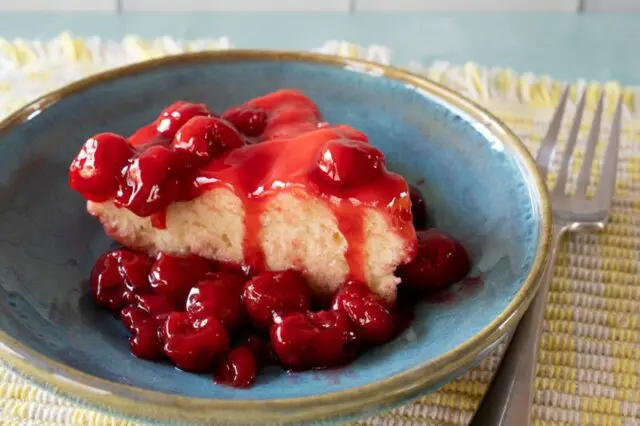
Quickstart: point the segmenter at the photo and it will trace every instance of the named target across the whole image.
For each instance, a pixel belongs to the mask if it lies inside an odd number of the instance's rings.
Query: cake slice
[[[383,154],[369,143],[364,134],[348,126],[332,126],[324,122],[315,104],[296,90],[282,90],[250,101],[216,116],[204,105],[180,101],[165,109],[156,120],[126,139],[114,134],[99,134],[87,141],[70,167],[70,185],[87,199],[87,210],[100,220],[109,235],[124,245],[151,252],[165,252],[177,255],[194,254],[217,261],[245,265],[255,271],[296,269],[303,273],[316,293],[332,295],[347,278],[363,281],[375,292],[389,301],[394,301],[398,280],[394,275],[396,267],[411,260],[415,253],[416,238],[412,220],[408,185],[402,177],[385,169]]]

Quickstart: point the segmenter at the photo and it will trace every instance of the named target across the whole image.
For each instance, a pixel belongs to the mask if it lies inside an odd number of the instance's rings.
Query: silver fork
[[[566,233],[603,229],[610,214],[615,187],[621,125],[622,99],[618,100],[598,186],[594,196],[590,201],[586,195],[600,131],[604,100],[604,93],[599,99],[588,138],[583,163],[577,179],[576,189],[573,195],[567,195],[566,190],[570,160],[577,142],[579,129],[585,106],[584,91],[578,104],[555,186],[550,193],[553,214],[551,254],[537,294],[513,334],[500,366],[479,408],[471,421],[471,426],[527,426],[531,424],[535,371],[546,301],[550,285],[553,267],[562,238]],[[568,96],[568,88],[565,88],[536,160],[542,176],[546,180],[554,148],[557,142]]]

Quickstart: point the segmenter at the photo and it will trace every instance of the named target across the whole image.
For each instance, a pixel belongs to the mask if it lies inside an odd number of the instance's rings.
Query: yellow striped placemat
[[[616,95],[623,94],[625,103],[624,121],[616,196],[610,224],[603,233],[569,237],[559,256],[551,288],[537,374],[533,417],[535,425],[602,425],[623,426],[640,425],[640,133],[639,92],[637,88],[623,87],[614,82],[602,83],[579,81],[572,85],[573,101],[578,90],[587,88],[589,109],[593,111],[599,92],[606,91],[609,110]],[[130,36],[116,43],[93,38],[79,39],[65,33],[50,41],[0,40],[0,118],[37,96],[76,79],[118,65],[184,51],[231,48],[229,39],[181,41],[167,37],[151,41]],[[471,64],[456,67],[446,63],[434,63],[427,67],[414,63],[408,67],[460,92],[490,109],[519,135],[532,152],[536,151],[545,132],[554,106],[561,91],[562,83],[549,78],[517,73],[507,69],[490,69]],[[499,361],[500,348],[479,366],[437,392],[395,410],[359,422],[368,425],[467,425]],[[0,425],[135,425],[74,404],[30,384],[13,373],[0,367]],[[383,46],[360,47],[346,42],[330,41],[316,51],[389,63],[390,51]],[[582,150],[580,146],[573,167],[578,170]],[[603,134],[607,134],[609,125],[605,122]]]

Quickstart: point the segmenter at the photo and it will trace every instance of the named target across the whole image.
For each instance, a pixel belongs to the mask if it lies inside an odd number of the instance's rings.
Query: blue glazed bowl
[[[442,87],[406,72],[370,63],[303,53],[235,51],[191,54],[150,61],[94,76],[44,97],[12,115],[0,125],[0,354],[4,363],[43,386],[90,405],[121,415],[163,423],[295,423],[345,420],[387,408],[433,390],[464,372],[490,350],[520,317],[533,297],[549,245],[550,211],[543,184],[528,153],[515,136],[487,112]],[[316,101],[328,121],[349,124],[367,133],[373,144],[384,150],[389,166],[423,190],[436,225],[461,240],[473,255],[473,283],[462,283],[438,301],[424,302],[417,307],[415,323],[396,340],[369,352],[347,367],[337,370],[288,374],[277,368],[263,372],[254,388],[243,390],[213,385],[211,377],[183,373],[166,364],[149,362],[130,356],[124,328],[109,314],[96,308],[87,295],[86,279],[95,259],[111,246],[100,225],[85,212],[83,200],[67,186],[68,164],[86,138],[94,133],[108,131],[129,134],[178,98],[206,102],[215,112],[285,86],[300,89]]]

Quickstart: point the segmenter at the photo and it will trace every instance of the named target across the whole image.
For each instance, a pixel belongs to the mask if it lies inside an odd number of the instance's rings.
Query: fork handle
[[[511,341],[494,376],[493,380],[471,422],[470,426],[531,426],[535,373],[541,332],[547,297],[551,281],[553,266],[563,233],[563,228],[554,226],[553,230],[552,247],[550,258],[542,275],[539,290],[512,335]]]

